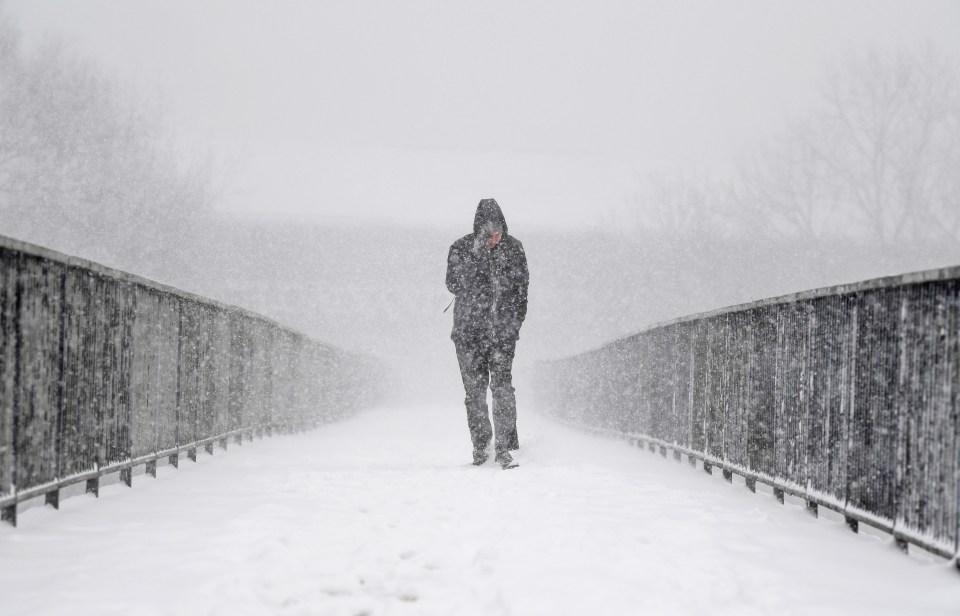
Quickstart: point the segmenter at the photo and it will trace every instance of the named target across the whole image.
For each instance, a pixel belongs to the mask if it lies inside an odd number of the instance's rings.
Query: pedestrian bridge
[[[0,507],[0,610],[6,614],[250,613],[337,614],[956,614],[960,606],[960,579],[956,572],[960,422],[960,270],[946,270],[801,294],[664,323],[575,357],[540,364],[533,407],[519,401],[520,468],[472,467],[461,401],[439,408],[395,408],[380,395],[378,362],[313,341],[260,316],[31,246],[3,239],[0,251]]]

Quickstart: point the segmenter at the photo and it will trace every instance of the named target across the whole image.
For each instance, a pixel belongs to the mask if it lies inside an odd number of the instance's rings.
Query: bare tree
[[[712,181],[701,174],[682,173],[671,176],[659,175],[650,176],[643,190],[633,197],[632,217],[634,229],[642,233],[647,232],[669,237],[684,237],[716,232],[728,226],[728,217],[724,200],[727,188],[723,184]]]
[[[830,234],[835,216],[836,203],[824,182],[824,167],[805,140],[791,134],[776,145],[760,148],[740,163],[737,180],[731,183],[731,214],[740,220],[739,226],[751,235],[814,242]]]
[[[630,271],[649,272],[644,289],[658,298],[654,304],[694,309],[752,300],[763,296],[892,273],[945,265],[960,258],[960,101],[954,64],[931,51],[919,54],[882,55],[874,52],[846,59],[826,75],[818,106],[740,162],[731,180],[719,183],[692,173],[650,179],[633,202],[635,262],[643,265]]]
[[[183,245],[182,239],[208,204],[208,173],[203,167],[182,164],[169,129],[158,106],[139,99],[87,61],[74,57],[64,45],[51,41],[32,50],[23,49],[16,29],[0,15],[0,232],[117,265],[139,269],[143,263],[154,263],[173,247]]]
[[[924,53],[886,56],[874,51],[848,60],[829,72],[824,83],[821,105],[803,121],[795,123],[785,135],[743,167],[736,190],[740,204],[763,214],[777,230],[813,240],[830,235],[869,238],[880,245],[940,241],[960,238],[960,208],[957,171],[960,167],[960,94],[953,64],[930,50]]]

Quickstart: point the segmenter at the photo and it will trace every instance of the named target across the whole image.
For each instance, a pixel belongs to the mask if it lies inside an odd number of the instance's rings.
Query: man
[[[449,250],[446,277],[447,289],[455,295],[454,323],[451,337],[454,341],[466,395],[465,402],[473,449],[473,464],[482,466],[487,460],[492,433],[486,400],[487,383],[492,391],[496,460],[504,469],[517,467],[509,452],[519,448],[516,424],[516,404],[512,378],[512,364],[520,329],[526,315],[529,274],[525,255],[521,242],[509,234],[502,211],[494,199],[482,199],[478,205],[474,220],[473,232],[455,241]]]

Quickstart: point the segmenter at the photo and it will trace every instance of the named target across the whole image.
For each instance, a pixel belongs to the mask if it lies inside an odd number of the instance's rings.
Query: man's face
[[[502,238],[501,231],[498,229],[492,229],[489,231],[488,242],[488,247],[492,248],[496,247]]]

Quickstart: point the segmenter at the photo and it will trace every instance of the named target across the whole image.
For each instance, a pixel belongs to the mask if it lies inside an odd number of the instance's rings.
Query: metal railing
[[[812,514],[822,507],[842,513],[854,532],[862,522],[891,533],[903,551],[910,543],[949,559],[960,553],[960,269],[956,267],[811,291],[727,308],[659,324],[576,356],[539,365],[537,376],[538,407],[563,421],[595,432],[613,434],[667,455],[668,449],[710,472],[716,466],[731,482],[733,473],[743,476],[752,491],[758,482],[772,486],[781,503],[786,493],[805,499]]]
[[[18,502],[44,495],[48,504],[58,508],[61,488],[85,481],[87,491],[98,495],[100,476],[117,471],[123,484],[132,485],[132,468],[144,463],[147,473],[155,476],[157,461],[166,458],[174,467],[184,451],[194,461],[199,447],[211,454],[217,441],[224,449],[231,438],[237,443],[256,434],[296,431],[338,419],[372,402],[377,393],[377,362],[315,341],[259,315],[102,266],[0,236],[0,518],[15,525]]]

